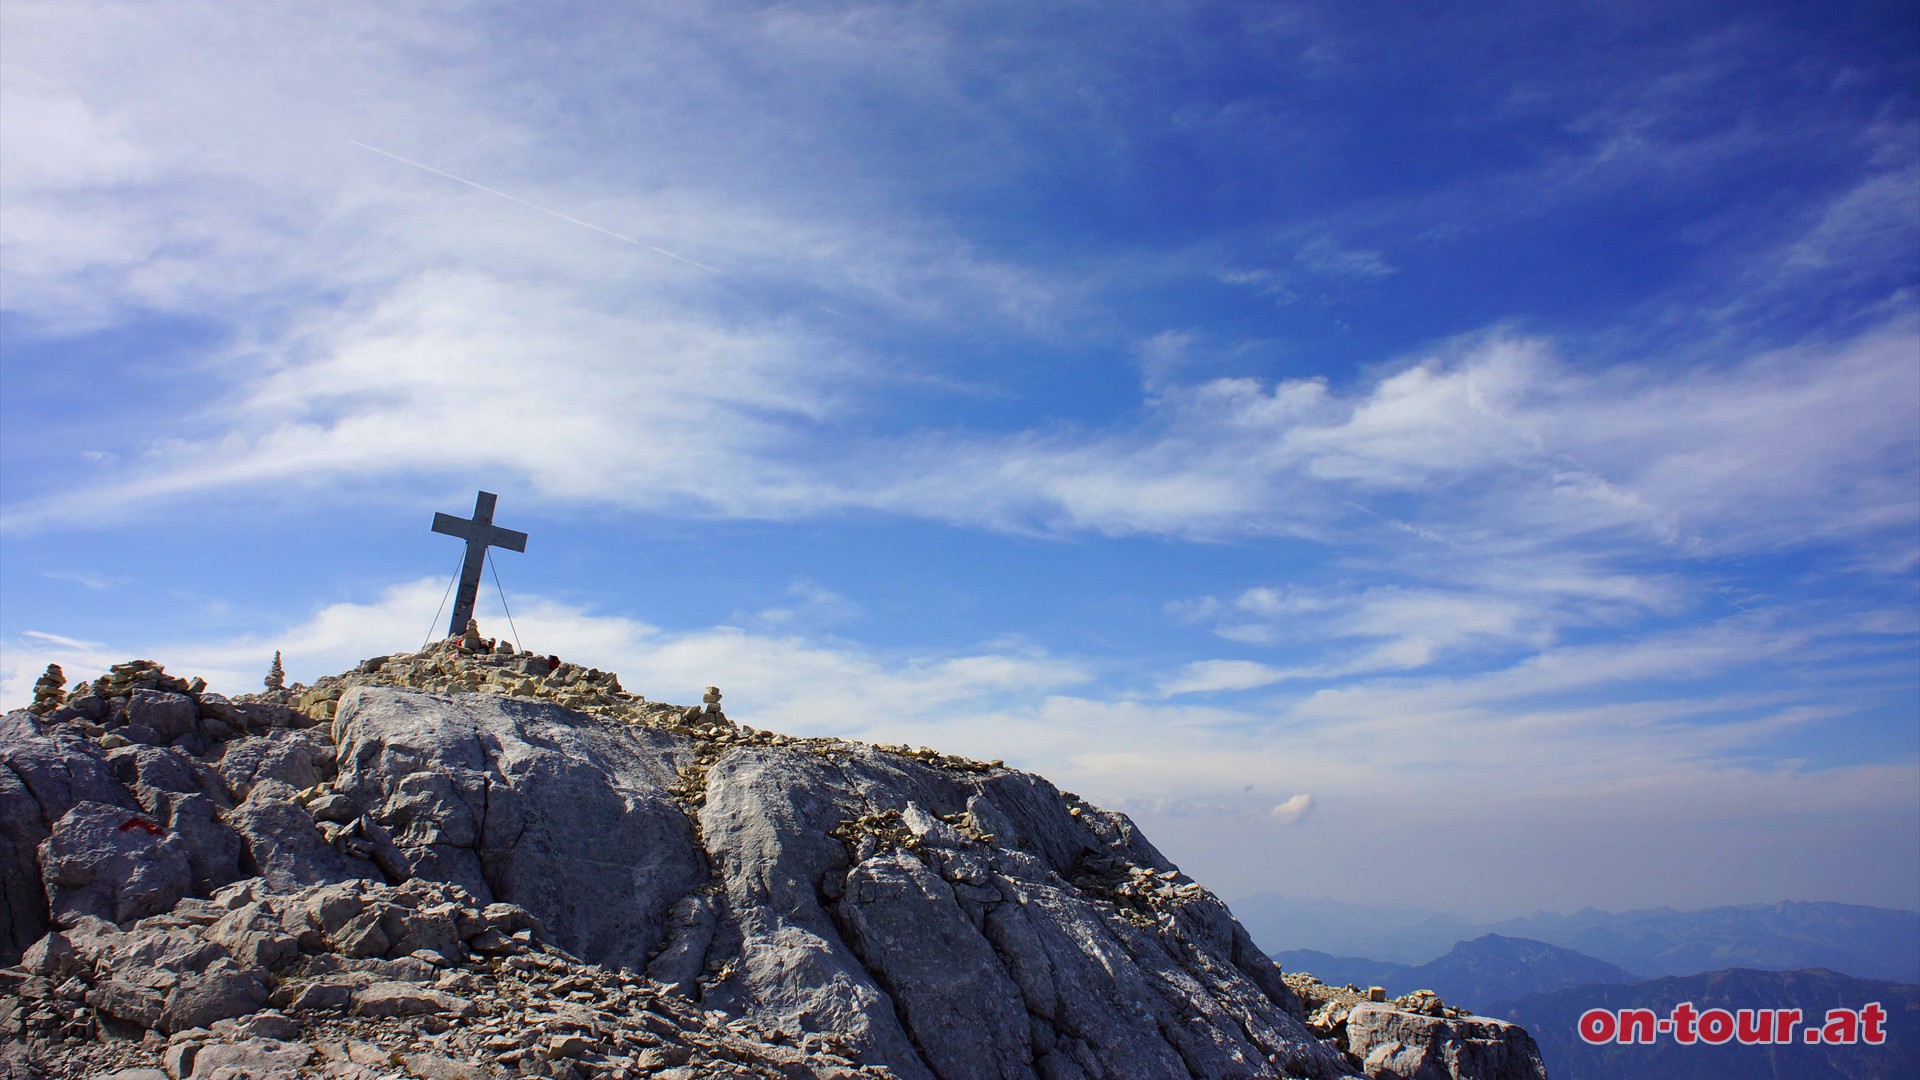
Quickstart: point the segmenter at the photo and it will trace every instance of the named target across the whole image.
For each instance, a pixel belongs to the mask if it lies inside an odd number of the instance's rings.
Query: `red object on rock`
[[[165,830],[154,823],[144,818],[138,816],[129,819],[118,827],[118,831],[124,832],[135,829],[140,829],[152,835],[164,835]]]

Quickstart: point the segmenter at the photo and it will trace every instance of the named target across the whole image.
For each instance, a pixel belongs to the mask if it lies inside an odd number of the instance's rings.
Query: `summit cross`
[[[494,526],[492,521],[497,495],[480,490],[472,519],[462,519],[436,511],[431,531],[466,539],[467,546],[448,632],[449,637],[463,633],[472,615],[487,549],[493,546],[524,553],[527,534]]]

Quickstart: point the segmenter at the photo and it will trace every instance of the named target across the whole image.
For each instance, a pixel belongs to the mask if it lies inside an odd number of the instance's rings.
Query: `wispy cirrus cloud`
[[[106,591],[121,587],[129,583],[131,579],[89,570],[62,570],[43,572],[42,576],[54,580],[71,582],[91,591]]]
[[[999,525],[1199,537],[1269,533],[1326,537],[1350,527],[1354,505],[1384,504],[1412,525],[1495,547],[1606,536],[1688,552],[1736,550],[1817,535],[1839,541],[1888,536],[1920,514],[1920,438],[1910,422],[1920,396],[1910,359],[1920,348],[1920,330],[1905,316],[1856,338],[1819,346],[1761,351],[1716,368],[1669,375],[1647,366],[1597,372],[1573,370],[1546,341],[1498,332],[1469,338],[1342,395],[1317,378],[1275,383],[1229,377],[1160,391],[1147,423],[1130,431],[1010,440],[944,439],[926,452],[950,468],[912,461],[892,472],[908,476],[876,493],[844,496],[905,512]]]
[[[995,529],[1200,537],[1350,535],[1371,517],[1420,535],[1512,542],[1614,533],[1705,552],[1814,536],[1848,543],[1916,521],[1911,355],[1920,344],[1910,303],[1853,334],[1780,349],[1728,341],[1712,361],[1664,372],[1656,355],[1567,363],[1551,338],[1494,328],[1412,355],[1359,382],[1241,376],[1182,381],[1164,357],[1139,408],[1126,416],[1001,433],[953,425],[897,431],[884,392],[900,353],[854,337],[821,307],[847,308],[940,335],[980,320],[1023,333],[1081,317],[1095,283],[986,255],[843,141],[807,148],[819,168],[775,185],[764,170],[711,171],[723,129],[770,164],[798,160],[785,124],[824,132],[847,123],[790,93],[884,50],[888,62],[860,78],[903,94],[909,115],[951,115],[966,103],[947,64],[964,50],[964,30],[921,13],[768,11],[728,28],[690,10],[630,16],[661,83],[713,92],[602,111],[581,131],[555,124],[571,105],[558,86],[515,96],[475,24],[450,33],[435,15],[354,9],[325,24],[276,8],[236,18],[202,7],[161,19],[135,5],[107,5],[80,35],[63,5],[14,4],[8,14],[14,59],[7,68],[10,307],[50,329],[111,323],[143,309],[226,324],[228,342],[200,361],[217,392],[204,410],[132,428],[114,460],[72,484],[16,489],[4,519],[13,530],[70,526],[98,506],[138,507],[158,497],[443,476],[475,465],[506,473],[554,500],[771,520],[874,509]],[[1595,129],[1632,133],[1712,88],[1734,40],[1694,58],[1706,74],[1591,108]],[[1392,254],[1301,226],[1291,263],[1315,273],[1377,279],[1392,271]],[[1884,206],[1890,187],[1869,177],[1797,242],[1829,263],[1870,242],[1844,205]],[[593,235],[488,193],[492,191],[729,272],[721,277]],[[598,181],[616,163],[590,134],[631,130],[654,135],[618,187]],[[999,146],[1020,116],[1058,120],[1032,101],[965,136]],[[218,68],[189,62],[205,34],[241,60]],[[459,177],[458,184],[357,148],[355,141]],[[784,43],[778,56],[741,51],[770,34]],[[726,78],[742,62],[763,67],[759,81]],[[676,47],[693,37],[722,43],[706,53]]]

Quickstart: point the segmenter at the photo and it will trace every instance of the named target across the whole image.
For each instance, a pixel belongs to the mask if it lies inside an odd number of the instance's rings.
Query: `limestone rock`
[[[20,967],[33,974],[43,976],[58,976],[76,964],[76,953],[64,934],[54,931],[28,948],[21,958]]]
[[[299,940],[286,932],[282,921],[266,903],[255,901],[229,912],[208,928],[206,935],[208,939],[222,946],[237,959],[247,965],[271,968],[277,967],[293,959],[299,952]]]
[[[197,705],[203,725],[208,720],[218,720],[238,732],[244,732],[248,726],[245,713],[226,696],[216,693],[206,692],[198,696]]]
[[[98,918],[81,917],[67,934],[76,952],[97,976],[85,999],[103,1014],[143,1027],[169,1032],[185,1030],[254,1011],[267,1001],[271,980],[264,970],[238,963],[224,949],[188,929],[169,927],[165,915],[140,922],[126,932]]]
[[[355,878],[380,879],[379,869],[368,859],[350,858],[334,848],[320,832],[310,813],[296,801],[294,789],[276,780],[264,780],[252,789],[248,799],[228,815],[227,822],[245,842],[248,862],[255,866],[272,891],[290,891],[305,885],[339,882]]]
[[[193,881],[186,843],[147,817],[112,805],[88,801],[77,804],[56,822],[48,839],[40,844],[39,859],[44,877],[49,911],[57,922],[68,923],[81,916],[93,916],[121,923],[168,911],[186,895]]]
[[[229,958],[220,958],[193,978],[184,980],[175,987],[169,997],[159,1025],[163,1030],[177,1031],[209,1024],[218,1020],[246,1014],[264,1005],[270,996],[271,979],[261,968],[243,965]]]
[[[1123,815],[1100,810],[1032,775],[927,749],[798,738],[737,726],[717,710],[656,704],[623,691],[612,673],[528,655],[462,650],[456,639],[284,692],[224,700],[143,661],[117,667],[45,717],[21,709],[0,720],[0,870],[11,971],[0,971],[0,1068],[68,1080],[165,1065],[172,1076],[501,1077],[505,1075],[1060,1080],[1140,1076],[1540,1079],[1539,1055],[1523,1031],[1432,1000],[1318,1005],[1313,1017],[1220,901],[1173,866]]]
[[[216,770],[175,748],[131,746],[108,753],[107,762],[116,779],[133,793],[136,801],[154,820],[185,840],[192,871],[194,892],[205,894],[240,878],[241,837],[227,826],[221,815],[232,806],[225,786]]]
[[[882,1061],[910,1075],[975,1076],[1057,1074],[1280,1075],[1339,1075],[1346,1063],[1302,1027],[1271,963],[1249,947],[1236,955],[1224,907],[1179,902],[1149,913],[1119,907],[1071,883],[1096,852],[1125,863],[1173,869],[1120,815],[1073,815],[1058,793],[1034,777],[959,772],[853,746],[830,759],[780,748],[737,748],[708,772],[702,833],[726,874],[727,899],[741,918],[742,960],[732,981],[762,1015],[797,1015],[844,1032],[865,1060]],[[873,806],[890,807],[899,824],[882,829],[869,856],[832,833]],[[996,844],[947,824],[943,817],[993,820]],[[1204,1017],[1206,1026],[1157,1020],[1176,1015]],[[830,912],[818,903],[823,890],[842,894]]]
[[[429,1013],[450,1013],[456,1015],[467,1015],[474,1011],[473,1002],[457,996],[407,982],[389,981],[374,984],[353,994],[353,1005],[356,1011],[365,1016],[411,1016]]]
[[[282,726],[265,728],[260,737],[228,743],[222,748],[214,766],[226,787],[243,798],[257,782],[273,780],[297,789],[306,789],[333,777],[336,751],[324,734],[311,730],[291,730]],[[249,711],[259,707],[248,705]]]
[[[194,732],[198,713],[193,701],[184,694],[146,689],[135,689],[130,692],[126,708],[126,719],[129,729],[145,729],[156,734],[162,746]]]
[[[51,926],[39,862],[39,847],[51,833],[54,823],[84,800],[136,813],[142,809],[114,779],[99,747],[84,739],[58,733],[41,734],[31,714],[23,710],[9,714],[0,730],[0,907],[6,919],[0,938],[0,960],[10,961],[45,934]]]
[[[448,698],[360,686],[344,693],[331,729],[339,744],[337,790],[374,811],[421,876],[459,884],[482,901],[506,900],[534,911],[567,947],[598,961],[641,967],[661,943],[665,910],[707,879],[707,867],[691,824],[668,790],[692,752],[662,731],[612,724],[550,705],[490,697]]]
[[[1346,1030],[1349,1052],[1359,1060],[1366,1075],[1377,1080],[1449,1080],[1467,1076],[1482,1080],[1546,1080],[1546,1071],[1535,1042],[1525,1030],[1506,1021],[1482,1017],[1438,1017],[1403,1011],[1375,1003],[1355,1006],[1347,1016]]]
[[[190,1076],[196,1080],[253,1080],[257,1078],[298,1076],[298,1070],[314,1056],[314,1051],[305,1045],[264,1038],[249,1038],[239,1042],[216,1044],[202,1048],[193,1056]]]

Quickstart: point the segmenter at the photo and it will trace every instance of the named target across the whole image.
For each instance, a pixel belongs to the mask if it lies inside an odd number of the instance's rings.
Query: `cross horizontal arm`
[[[524,552],[526,543],[528,537],[526,533],[490,525],[483,539],[488,546],[496,547],[516,552]]]
[[[436,512],[433,520],[432,531],[467,539],[476,523],[468,519],[459,518],[445,513]]]
[[[497,547],[517,552],[524,552],[527,539],[527,533],[479,523],[441,513],[436,513],[431,531],[458,537],[490,547]]]

